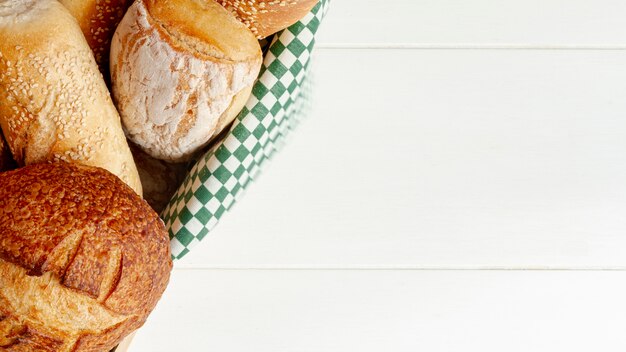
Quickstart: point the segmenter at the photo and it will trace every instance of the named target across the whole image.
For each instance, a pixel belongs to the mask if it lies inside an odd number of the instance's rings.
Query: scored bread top
[[[175,39],[171,44],[178,45],[185,51],[192,49],[191,51],[214,60],[216,58],[237,61],[255,60],[261,50],[252,33],[248,30],[216,2],[212,0],[144,0],[145,6],[152,20],[158,24],[157,28]]]
[[[162,222],[148,204],[116,177],[103,169],[60,162],[33,165],[0,174],[0,272],[0,348],[17,344],[34,343],[43,336],[62,346],[54,351],[87,351],[111,348],[124,336],[141,326],[166,287],[171,269],[171,262],[168,237]]]

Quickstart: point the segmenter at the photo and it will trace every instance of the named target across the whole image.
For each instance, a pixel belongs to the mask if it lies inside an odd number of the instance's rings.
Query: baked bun
[[[109,52],[111,39],[116,28],[123,17],[128,7],[132,4],[132,0],[59,0],[77,20],[86,39],[95,56],[96,61],[100,67],[102,72],[108,69]]]
[[[148,204],[116,177],[103,169],[60,162],[33,165],[0,174],[0,350],[15,351],[53,351],[57,352],[108,351],[127,335],[141,326],[160,298],[168,282],[172,266],[167,233],[162,222]]]
[[[261,66],[262,54],[258,42],[249,30],[213,0],[138,0],[129,9],[114,34],[111,51],[111,72],[113,96],[121,116],[128,138],[153,157],[174,162],[186,161],[204,146],[236,117],[245,104]]]
[[[0,125],[16,161],[20,165],[52,161],[74,161],[87,165],[102,167],[112,172],[141,194],[141,186],[136,168],[121,126],[120,119],[88,45],[76,21],[57,0],[0,0]]]
[[[234,14],[236,18],[247,26],[257,38],[262,39],[281,30],[290,26],[302,18],[317,4],[318,0],[215,0]]]

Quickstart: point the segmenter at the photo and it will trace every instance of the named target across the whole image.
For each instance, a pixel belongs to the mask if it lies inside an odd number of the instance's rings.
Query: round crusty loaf
[[[236,20],[223,8],[212,0],[138,0],[131,6],[114,34],[111,51],[111,72],[113,95],[129,139],[153,157],[174,162],[186,161],[205,145],[235,118],[246,102],[261,66],[262,54],[258,42],[248,29]]]
[[[16,161],[20,165],[51,161],[76,161],[83,164],[105,168],[119,177],[141,195],[141,186],[136,168],[121,126],[120,119],[90,50],[76,21],[57,0],[0,0],[0,125]]]
[[[257,38],[261,39],[290,26],[302,18],[317,4],[318,0],[218,0],[216,1],[234,14],[236,18],[247,26]]]
[[[111,39],[116,27],[123,17],[127,9],[131,4],[133,0],[59,0],[70,12],[77,20],[83,32],[86,39],[94,54],[96,61],[100,67],[102,72],[108,69],[109,52]]]
[[[168,282],[172,265],[168,237],[162,222],[148,204],[116,177],[103,169],[61,162],[33,165],[0,174],[0,287],[0,350],[17,351],[53,351],[57,352],[108,351],[124,337],[142,325],[160,298]]]

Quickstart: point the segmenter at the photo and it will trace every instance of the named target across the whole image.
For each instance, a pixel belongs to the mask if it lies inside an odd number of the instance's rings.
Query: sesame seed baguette
[[[281,30],[290,26],[302,18],[317,4],[318,0],[215,0],[231,12],[236,18],[247,26],[257,38],[262,39]]]
[[[261,66],[262,53],[258,42],[249,30],[222,7],[212,0],[138,0],[129,9],[115,32],[111,46],[110,65],[113,95],[129,139],[154,158],[175,162],[188,161],[236,117],[246,103]]]
[[[132,0],[59,0],[71,13],[76,18],[102,72],[108,72],[108,64],[110,44],[115,29],[123,17],[128,7],[132,4]]]
[[[92,54],[76,21],[57,0],[0,0],[0,84],[0,125],[16,162],[20,165],[56,161],[67,161],[105,168],[120,178],[138,193],[142,193],[139,176],[122,129],[120,119]]]

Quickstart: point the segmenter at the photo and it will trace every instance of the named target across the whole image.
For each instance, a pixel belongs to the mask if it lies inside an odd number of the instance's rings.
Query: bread
[[[134,145],[130,145],[139,174],[143,189],[143,197],[154,210],[159,214],[165,208],[183,181],[187,173],[187,163],[170,163],[157,159],[153,158]]]
[[[17,170],[0,173],[0,286],[0,351],[52,351],[59,352],[108,351],[127,335],[141,326],[160,298],[168,282],[172,266],[167,233],[162,222],[148,204],[116,177],[103,169],[62,162],[31,165]]]
[[[270,35],[290,26],[302,18],[317,4],[318,0],[215,0],[219,3],[233,13],[237,19],[243,23],[260,39],[264,38]]]
[[[10,151],[2,134],[0,132],[0,172],[9,170],[14,168],[15,167],[13,159]]]
[[[87,165],[103,167],[118,176],[141,195],[141,187],[137,171],[122,129],[120,119],[90,50],[76,21],[57,0],[0,0],[0,88],[0,125],[16,161],[20,165],[52,161],[75,161]]]
[[[70,12],[77,20],[88,43],[94,54],[95,58],[103,73],[108,71],[109,52],[111,39],[116,27],[123,17],[128,7],[132,4],[132,0],[59,0]]]
[[[176,162],[188,160],[234,119],[246,102],[261,66],[262,54],[258,42],[248,29],[236,20],[220,5],[211,0],[138,0],[129,9],[114,34],[111,51],[111,75],[114,100],[120,112],[125,130],[129,139],[155,158]]]

